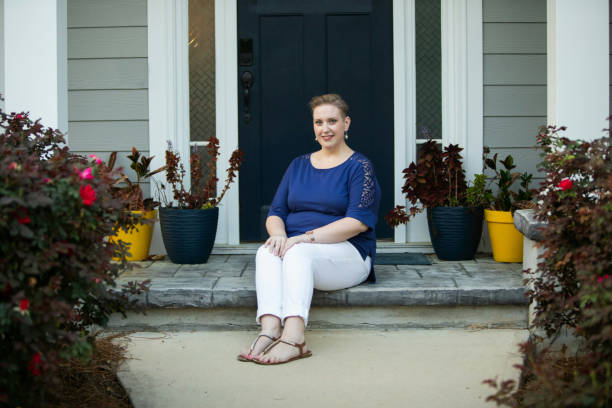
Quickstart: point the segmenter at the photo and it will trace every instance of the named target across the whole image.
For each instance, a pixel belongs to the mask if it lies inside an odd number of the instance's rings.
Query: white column
[[[168,140],[172,143],[173,149],[179,153],[186,169],[185,186],[190,186],[189,159],[189,105],[188,82],[188,49],[187,0],[168,2],[161,0],[149,0],[147,4],[148,30],[148,62],[149,70],[148,74],[149,112],[149,145],[150,155],[156,156],[150,167],[155,168],[163,166]],[[155,176],[156,180],[165,183],[164,173]]]
[[[189,143],[189,130],[188,47],[188,0],[167,1],[163,0],[147,0],[148,52],[149,138],[149,154],[155,157],[150,168],[157,168],[165,164],[165,154],[168,140],[172,143],[173,149],[179,153],[186,171],[184,182],[185,187],[190,187],[189,158],[190,154]],[[166,254],[161,235],[161,229],[158,224],[154,229],[150,250],[151,254]],[[153,194],[157,194],[155,183],[166,184],[165,173],[154,175]],[[168,186],[166,186],[166,198],[172,201],[172,195]]]
[[[4,0],[4,55],[5,111],[11,112],[29,111],[31,120],[42,118],[43,125],[67,132],[67,117],[68,113],[67,94],[67,7],[66,0]]]
[[[588,0],[584,1],[566,0],[547,0],[547,107],[548,125],[568,126],[564,136],[589,140],[603,136],[602,129],[609,127],[606,119],[609,115],[609,0]]]
[[[463,148],[464,166],[468,180],[472,180],[475,173],[482,173],[483,128],[483,61],[482,0],[442,0],[441,6],[442,76],[442,133],[444,145],[457,144]]]
[[[0,93],[4,99],[5,89],[5,80],[4,67],[5,63],[4,46],[4,0],[0,0]],[[0,109],[4,111],[5,109],[5,104],[3,99],[0,99]]]

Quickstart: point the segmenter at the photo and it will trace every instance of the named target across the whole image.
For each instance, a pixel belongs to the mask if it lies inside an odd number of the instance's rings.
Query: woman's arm
[[[269,237],[264,244],[264,247],[269,247],[269,251],[275,255],[279,255],[284,254],[287,237],[284,221],[278,216],[273,215],[266,218],[266,227]]]
[[[287,239],[280,253],[280,257],[284,257],[285,253],[294,245],[301,242],[308,243],[336,243],[345,241],[363,232],[367,231],[368,227],[360,221],[351,217],[346,217],[319,228],[314,229],[311,234],[304,234]]]
[[[319,228],[314,229],[311,235],[306,235],[309,241],[318,243],[336,243],[344,241],[368,230],[368,227],[360,221],[351,217],[346,217]],[[314,238],[314,241],[310,240]]]
[[[286,237],[286,233],[284,221],[278,216],[273,215],[266,218],[266,227],[267,231],[270,236],[280,235]]]

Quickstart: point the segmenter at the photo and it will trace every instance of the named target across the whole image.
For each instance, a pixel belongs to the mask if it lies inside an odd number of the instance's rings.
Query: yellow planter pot
[[[523,258],[523,235],[518,231],[514,225],[512,215],[510,211],[499,211],[485,210],[485,219],[487,222],[492,248],[494,260],[498,262],[522,262]]]
[[[148,257],[149,250],[153,232],[154,224],[146,224],[138,223],[135,229],[127,232],[121,228],[116,235],[110,238],[113,241],[120,240],[130,245],[128,251],[127,261],[141,261]],[[155,219],[157,214],[157,210],[152,210],[150,211],[144,212],[143,219]],[[143,214],[143,211],[131,211],[135,214]],[[115,260],[120,260],[117,258],[112,258]]]

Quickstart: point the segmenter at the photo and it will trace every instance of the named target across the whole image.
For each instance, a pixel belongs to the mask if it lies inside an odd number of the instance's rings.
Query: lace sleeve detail
[[[366,159],[362,158],[357,160],[361,163],[364,174],[362,192],[359,205],[358,207],[362,208],[371,206],[375,198],[375,191],[374,174],[373,167],[370,161]]]

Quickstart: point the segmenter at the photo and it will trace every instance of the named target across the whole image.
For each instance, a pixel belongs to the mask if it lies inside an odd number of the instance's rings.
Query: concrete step
[[[366,283],[349,289],[328,292],[315,290],[309,327],[327,328],[368,327],[408,328],[477,327],[500,328],[527,328],[527,300],[524,295],[520,264],[500,264],[487,257],[478,257],[475,261],[443,262],[432,256],[433,265],[376,265],[377,284]],[[255,267],[253,255],[212,255],[207,264],[195,265],[179,265],[166,261],[136,263],[134,268],[123,272],[117,282],[120,285],[129,281],[151,279],[151,288],[149,292],[138,297],[137,301],[147,309],[148,316],[129,314],[127,321],[113,315],[110,324],[112,328],[129,330],[136,329],[180,330],[191,329],[255,329],[256,296],[254,278]]]

